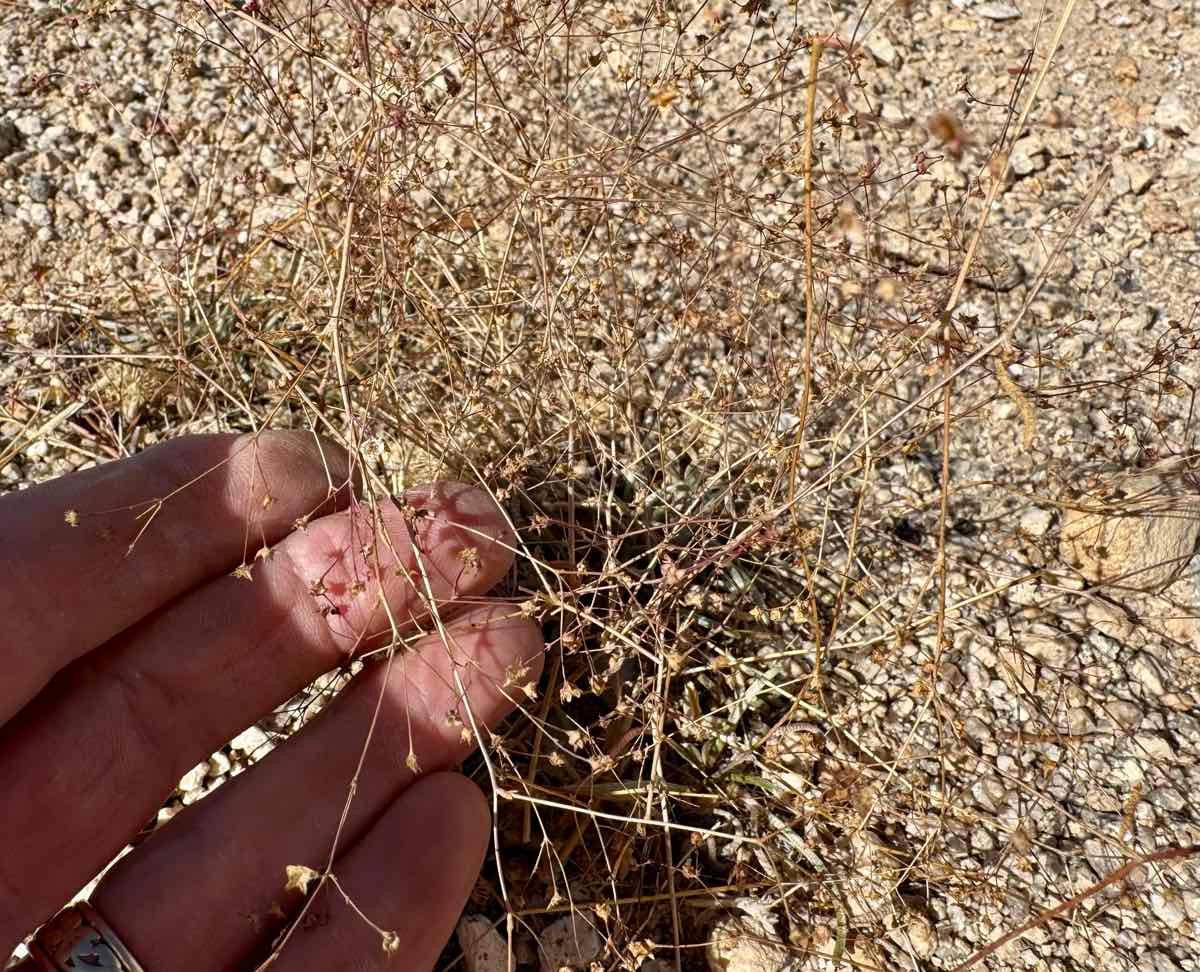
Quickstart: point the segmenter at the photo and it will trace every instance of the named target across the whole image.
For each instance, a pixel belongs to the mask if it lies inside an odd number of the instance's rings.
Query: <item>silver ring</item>
[[[66,907],[40,928],[29,945],[30,954],[46,972],[78,972],[83,969],[107,970],[107,972],[145,972],[144,968],[133,956],[110,925],[86,902],[77,902]]]

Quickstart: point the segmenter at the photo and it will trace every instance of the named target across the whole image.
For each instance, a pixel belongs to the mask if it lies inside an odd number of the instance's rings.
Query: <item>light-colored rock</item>
[[[1164,764],[1169,764],[1174,757],[1174,752],[1169,741],[1161,735],[1146,733],[1137,735],[1135,742],[1135,749],[1139,756],[1145,759]]]
[[[1047,168],[1048,161],[1045,147],[1039,139],[1033,135],[1017,140],[1014,144],[1010,154],[1010,166],[1013,173],[1018,176],[1026,176]]]
[[[903,105],[894,101],[889,100],[884,102],[880,110],[880,116],[885,122],[895,125],[901,125],[909,118],[904,109]],[[913,188],[913,207],[921,208],[928,205],[936,192],[936,187],[928,180],[917,181]],[[825,462],[824,456],[820,461]]]
[[[467,972],[508,972],[508,952],[505,941],[491,921],[483,916],[463,916],[457,927],[457,935]]]
[[[1134,679],[1142,688],[1146,695],[1156,698],[1164,694],[1165,688],[1158,665],[1143,653],[1139,653],[1130,664],[1129,670]]]
[[[262,757],[273,746],[268,735],[256,726],[251,726],[238,735],[231,742],[229,747],[240,754]]]
[[[928,960],[937,948],[937,932],[935,927],[927,917],[917,912],[911,912],[906,915],[903,923],[893,934],[894,940],[918,959]]]
[[[206,761],[196,765],[183,776],[178,785],[178,789],[185,794],[196,791],[200,789],[208,773],[208,763]]]
[[[1135,704],[1126,700],[1118,699],[1109,703],[1104,709],[1105,713],[1121,727],[1129,729],[1136,728],[1141,722],[1143,718],[1142,710]]]
[[[1053,513],[1048,510],[1035,508],[1027,511],[1021,516],[1018,526],[1021,532],[1030,538],[1040,538],[1048,532],[1053,521]]]
[[[851,836],[850,844],[852,876],[845,881],[844,890],[852,925],[865,927],[879,921],[889,922],[895,910],[893,893],[897,871],[891,850],[881,837],[869,831],[858,830]]]
[[[27,115],[16,118],[14,125],[17,131],[23,136],[30,138],[41,134],[45,127],[44,121],[41,117],[34,115]]]
[[[1036,690],[1038,683],[1038,663],[1019,643],[1002,642],[996,645],[996,652],[999,664],[997,668],[1000,678],[993,683],[991,690],[995,695],[1006,697],[1010,694]]]
[[[1186,571],[1163,590],[1152,597],[1137,598],[1131,606],[1152,630],[1168,638],[1200,650],[1200,558],[1194,558]]]
[[[1039,624],[1025,637],[1021,639],[1021,645],[1027,653],[1043,664],[1055,669],[1060,669],[1068,665],[1075,655],[1078,647],[1074,640],[1064,633],[1048,626]]]
[[[1085,618],[1096,630],[1110,638],[1122,641],[1128,639],[1133,633],[1133,625],[1126,613],[1119,608],[1098,598],[1088,600],[1085,610]]]
[[[35,226],[45,227],[51,225],[53,221],[51,212],[45,204],[41,203],[31,203],[28,209],[28,219],[31,224]]]
[[[1065,511],[1061,531],[1060,553],[1064,561],[1079,570],[1086,579],[1096,583],[1138,590],[1161,590],[1178,576],[1193,555],[1200,532],[1200,505],[1185,493],[1178,482],[1161,475],[1146,474],[1128,478],[1104,500],[1086,498]]]
[[[229,773],[231,766],[231,762],[228,756],[223,752],[217,751],[208,761],[208,766],[209,774],[214,777],[219,777]]]
[[[780,972],[793,966],[792,956],[789,950],[774,938],[767,934],[767,930],[741,916],[727,916],[719,921],[710,934],[707,956],[710,972]]]
[[[1140,195],[1146,191],[1154,180],[1156,171],[1144,164],[1135,160],[1118,160],[1114,165],[1114,190],[1121,194]]]
[[[878,63],[887,66],[895,66],[899,60],[899,55],[894,45],[888,36],[880,30],[875,30],[870,36],[864,45],[867,50]]]
[[[1111,789],[1096,786],[1087,788],[1084,800],[1087,807],[1098,813],[1119,813],[1123,807],[1123,801],[1120,794]]]
[[[1154,112],[1153,119],[1156,124],[1167,132],[1175,134],[1186,134],[1191,131],[1194,124],[1194,118],[1192,112],[1179,94],[1174,92],[1167,92],[1159,100]]]
[[[578,913],[563,917],[549,926],[538,935],[540,972],[560,972],[564,969],[574,970],[585,970],[590,963],[601,955],[605,940],[595,926],[596,918],[585,913]]]
[[[971,12],[986,19],[994,21],[1006,21],[1018,19],[1022,16],[1021,10],[1012,3],[1002,2],[986,2],[972,8]]]

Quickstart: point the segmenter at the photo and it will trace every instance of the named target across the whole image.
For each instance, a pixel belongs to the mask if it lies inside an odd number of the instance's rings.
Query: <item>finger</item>
[[[303,919],[272,968],[283,971],[395,968],[418,972],[431,967],[448,939],[479,872],[489,842],[488,808],[480,789],[457,773],[440,773],[420,779],[394,802],[361,840],[337,861],[333,874],[337,884],[328,881],[315,892]],[[188,890],[188,875],[179,875],[170,895],[177,909],[188,909],[192,918],[200,905]],[[158,968],[185,967],[192,971],[219,967],[194,956],[184,964]],[[12,972],[37,972],[33,959],[14,965]],[[131,938],[121,931],[122,941],[142,959]],[[191,922],[175,914],[173,927],[187,927]],[[296,894],[293,908],[305,905]]]
[[[261,547],[279,541],[297,518],[330,511],[347,499],[348,458],[342,449],[304,433],[266,432],[251,436],[209,435],[178,438],[134,456],[4,497],[0,502],[4,541],[0,548],[0,607],[6,628],[0,647],[5,676],[0,682],[0,726],[39,691],[57,671],[207,577],[228,572]]]
[[[455,766],[474,745],[467,725],[494,726],[512,709],[512,697],[540,672],[542,643],[539,629],[502,606],[472,612],[447,628],[445,636],[430,634],[402,659],[369,667],[312,723],[262,761],[177,816],[106,875],[92,899],[148,968],[188,968],[196,972],[242,967],[280,925],[271,916],[296,910],[283,885],[287,865],[323,868],[337,835],[339,848],[353,846],[414,778],[409,753],[427,774]],[[339,825],[352,779],[356,788],[339,835]],[[360,770],[359,760],[374,719],[374,730]],[[188,909],[187,921],[180,920],[181,906]]]
[[[0,941],[37,923],[102,867],[157,808],[185,771],[258,717],[290,697],[319,674],[342,664],[372,631],[388,629],[382,599],[402,626],[427,610],[413,578],[443,604],[481,594],[495,584],[510,566],[512,535],[501,513],[484,493],[460,485],[440,484],[410,497],[410,515],[390,505],[374,516],[362,507],[326,517],[279,543],[271,557],[255,565],[252,582],[226,576],[206,583],[61,672],[37,698],[0,731],[0,779],[21,780],[21,786],[0,790],[0,828],[21,838],[0,857]]]
[[[439,774],[416,782],[334,866],[337,885],[327,881],[309,906],[304,919],[289,938],[273,968],[279,972],[334,972],[344,970],[392,969],[419,972],[432,969],[451,934],[481,868],[488,844],[490,814],[480,789],[458,774]]]

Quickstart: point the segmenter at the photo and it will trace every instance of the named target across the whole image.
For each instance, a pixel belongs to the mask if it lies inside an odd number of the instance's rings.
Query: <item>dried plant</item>
[[[12,388],[6,412],[40,436],[67,420],[114,456],[149,438],[216,428],[306,427],[343,442],[357,458],[367,496],[383,497],[421,479],[452,477],[481,485],[504,507],[519,535],[517,564],[504,593],[547,631],[546,675],[467,769],[495,795],[497,841],[472,905],[518,937],[573,909],[597,915],[608,949],[603,968],[635,968],[648,955],[697,969],[716,913],[755,898],[792,954],[840,956],[908,930],[942,900],[968,916],[1022,891],[1040,836],[961,797],[983,749],[960,696],[969,657],[994,657],[1026,717],[1012,743],[1027,760],[1088,785],[1067,711],[1094,686],[1071,659],[1033,656],[1026,623],[1036,610],[1112,604],[1104,587],[1088,589],[1020,524],[1032,501],[1053,512],[1088,485],[1052,448],[1062,416],[1101,391],[1120,410],[1090,460],[1145,465],[1193,447],[1172,432],[1195,392],[1180,361],[1196,350],[1195,321],[1172,322],[1149,361],[1129,360],[1098,377],[1068,350],[1079,326],[1067,313],[1047,321],[1038,302],[1093,213],[1107,173],[1069,197],[1039,266],[1016,269],[987,222],[1008,185],[1009,150],[1027,127],[1072,3],[1012,78],[1007,105],[967,95],[907,129],[891,128],[879,114],[861,22],[813,22],[788,5],[445,0],[181,0],[173,84],[196,72],[223,77],[232,121],[248,111],[271,120],[273,164],[236,168],[217,133],[173,133],[169,118],[145,131],[147,142],[211,140],[211,165],[195,171],[194,212],[150,258],[158,274],[97,307],[79,286],[35,278],[19,299],[29,316],[31,359],[49,363],[51,399],[34,414]],[[1090,833],[1111,868],[1188,835],[1149,835],[1131,810],[1125,835]],[[984,429],[1007,450],[985,476],[963,476],[959,443]],[[977,831],[997,846],[989,870],[964,866],[962,852]],[[220,226],[206,218],[222,195],[241,202],[244,221]],[[1194,646],[1178,644],[1176,678],[1200,678]],[[108,282],[123,258],[100,251],[87,273]],[[1024,803],[1055,802],[1013,775]],[[1064,901],[1087,885],[1054,878]],[[299,724],[316,689],[287,711]]]

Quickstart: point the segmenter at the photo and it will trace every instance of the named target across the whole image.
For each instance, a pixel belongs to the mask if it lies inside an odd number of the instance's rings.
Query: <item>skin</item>
[[[56,912],[134,837],[188,769],[323,673],[390,642],[393,627],[415,643],[392,661],[371,661],[327,709],[262,760],[177,816],[108,871],[90,900],[149,971],[253,968],[266,957],[285,920],[305,905],[305,893],[284,887],[289,864],[324,870],[360,758],[357,790],[341,827],[333,869],[341,888],[373,924],[398,936],[394,952],[328,882],[322,886],[271,967],[282,970],[432,968],[478,875],[490,829],[486,803],[476,785],[451,771],[473,747],[463,724],[496,725],[540,670],[543,644],[538,627],[486,594],[511,568],[515,537],[487,494],[459,484],[436,483],[372,510],[355,501],[345,453],[305,433],[261,433],[254,437],[198,436],[173,440],[133,457],[0,498],[0,606],[7,621],[0,642],[0,788],[0,955]]]

